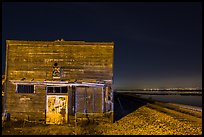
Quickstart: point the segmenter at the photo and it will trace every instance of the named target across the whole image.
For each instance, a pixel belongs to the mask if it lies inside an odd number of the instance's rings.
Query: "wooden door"
[[[46,124],[63,124],[68,122],[68,96],[66,95],[47,95],[46,112]]]

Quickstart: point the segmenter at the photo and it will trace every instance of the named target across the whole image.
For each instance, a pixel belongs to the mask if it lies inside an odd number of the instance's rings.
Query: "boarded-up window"
[[[34,93],[34,85],[17,85],[17,93]]]

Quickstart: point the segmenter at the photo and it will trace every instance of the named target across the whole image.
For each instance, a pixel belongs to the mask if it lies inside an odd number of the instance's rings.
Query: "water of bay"
[[[155,100],[166,102],[171,103],[176,103],[188,105],[197,106],[202,107],[202,96],[193,96],[177,95],[141,95],[141,97],[146,98],[151,98]]]
[[[164,102],[171,103],[175,103],[187,105],[202,107],[202,95],[178,95],[180,94],[176,95],[146,95],[140,94],[139,93],[140,97],[145,98],[153,98],[151,99]]]

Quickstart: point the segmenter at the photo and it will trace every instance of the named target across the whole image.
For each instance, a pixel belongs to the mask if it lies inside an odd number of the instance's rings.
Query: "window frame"
[[[68,90],[67,86],[53,86],[50,85],[46,87],[47,91],[46,90],[47,94],[68,94],[69,91]],[[55,87],[56,88],[60,88],[60,92],[53,92],[54,91],[56,91]],[[67,92],[66,90],[66,92],[62,92],[62,88],[63,88],[66,87]],[[50,91],[49,93],[48,88],[52,88],[52,91],[51,93]]]
[[[35,94],[36,93],[35,89],[35,85],[31,84],[16,84],[16,93],[23,94]],[[19,92],[18,90],[18,86],[33,86],[33,92],[28,93],[30,92]]]

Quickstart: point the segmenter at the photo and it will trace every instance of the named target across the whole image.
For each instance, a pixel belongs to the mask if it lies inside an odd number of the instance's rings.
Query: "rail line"
[[[202,122],[202,109],[201,112],[199,108],[194,108],[189,106],[177,104],[160,102],[158,101],[141,98],[139,98],[139,96],[131,94],[127,94],[117,93],[115,97],[117,98],[118,102],[114,102],[117,103],[119,103],[119,105],[115,105],[116,107],[116,109],[122,110],[120,116],[124,116],[133,111],[134,111],[141,106],[145,105],[147,107],[155,110],[166,114],[171,116],[179,120],[184,121],[189,121],[198,123]]]

